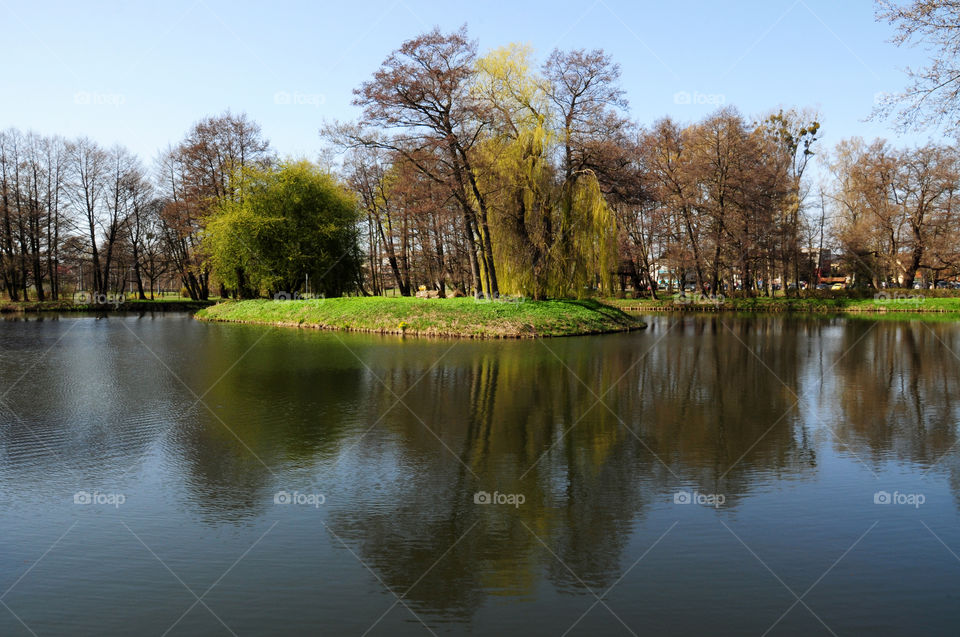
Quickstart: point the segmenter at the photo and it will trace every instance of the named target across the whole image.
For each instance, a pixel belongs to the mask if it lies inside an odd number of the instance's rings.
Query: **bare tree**
[[[935,126],[944,125],[949,131],[960,132],[960,4],[954,0],[911,0],[904,5],[896,0],[876,0],[878,20],[883,20],[894,26],[897,31],[893,41],[897,46],[921,43],[930,53],[930,62],[921,69],[909,68],[907,73],[911,83],[903,92],[887,96],[874,112],[875,117],[895,116],[902,129],[916,129],[931,125]]]
[[[109,186],[111,169],[110,157],[101,147],[88,138],[81,138],[69,144],[70,165],[71,175],[69,193],[72,203],[79,212],[83,226],[87,234],[89,253],[93,271],[93,290],[98,293],[106,293],[108,285],[102,265],[101,230],[106,204],[107,190]]]
[[[195,124],[182,142],[161,156],[157,172],[161,191],[167,203],[161,218],[164,224],[163,230],[173,262],[181,277],[183,285],[192,299],[208,299],[210,286],[210,271],[201,253],[200,236],[207,215],[223,202],[239,200],[242,196],[243,171],[249,165],[262,165],[270,162],[269,143],[262,136],[260,127],[243,114],[237,115],[227,112],[218,116],[206,118]],[[243,286],[243,273],[239,273],[240,285]]]
[[[444,34],[437,29],[405,42],[384,61],[372,80],[364,83],[356,92],[355,104],[363,108],[363,119],[360,128],[352,130],[345,128],[329,132],[347,144],[374,145],[400,153],[428,178],[447,186],[460,205],[463,217],[464,235],[472,247],[475,290],[480,290],[481,275],[487,294],[498,295],[499,291],[486,193],[481,189],[474,166],[473,148],[485,124],[485,116],[471,90],[475,75],[476,43],[470,40],[464,27],[455,33]],[[364,130],[374,127],[395,133],[391,138]],[[432,162],[422,161],[429,156]]]

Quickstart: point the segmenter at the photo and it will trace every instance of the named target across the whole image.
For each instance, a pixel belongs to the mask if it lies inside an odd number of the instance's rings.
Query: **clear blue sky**
[[[633,117],[647,124],[666,114],[690,122],[713,110],[719,101],[737,106],[746,115],[757,115],[779,105],[811,106],[821,110],[827,145],[851,135],[899,139],[891,124],[862,121],[871,111],[877,92],[899,90],[905,85],[904,66],[923,64],[924,52],[889,45],[890,27],[875,22],[871,0],[645,1],[602,0],[577,2],[378,0],[319,2],[230,2],[206,0],[150,2],[53,2],[0,0],[0,22],[5,26],[0,78],[0,129],[12,126],[48,134],[87,135],[105,144],[124,143],[150,163],[158,150],[178,140],[196,119],[228,109],[246,112],[259,123],[280,154],[316,157],[322,146],[317,132],[325,119],[355,119],[351,90],[370,76],[384,57],[402,42],[435,25],[451,30],[466,22],[481,51],[515,41],[531,43],[542,58],[553,48],[603,48],[620,63]],[[678,103],[677,93],[689,94],[691,104]]]

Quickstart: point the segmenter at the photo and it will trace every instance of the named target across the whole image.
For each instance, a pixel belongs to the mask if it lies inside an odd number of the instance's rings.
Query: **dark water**
[[[430,341],[198,323],[185,314],[101,319],[67,317],[0,322],[0,635],[402,635],[441,634],[514,635],[956,635],[960,624],[960,469],[957,421],[960,410],[960,325],[772,318],[656,316],[643,333],[527,342]],[[481,490],[502,504],[475,502]]]

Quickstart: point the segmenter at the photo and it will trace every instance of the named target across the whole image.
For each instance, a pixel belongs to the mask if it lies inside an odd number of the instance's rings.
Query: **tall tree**
[[[358,132],[345,135],[357,144],[382,146],[401,154],[429,178],[440,184],[446,184],[460,205],[463,217],[464,235],[474,248],[474,287],[492,295],[500,294],[489,220],[487,194],[481,189],[474,166],[473,149],[486,118],[471,90],[475,75],[476,43],[469,39],[465,26],[456,32],[445,34],[436,29],[404,43],[387,57],[373,77],[356,90],[355,104],[363,108],[362,128],[374,127],[393,133],[391,137]],[[434,159],[429,163],[421,160],[425,155]]]
[[[168,205],[162,217],[166,226],[165,232],[176,267],[191,298],[207,299],[210,292],[210,272],[200,250],[199,234],[205,226],[207,215],[220,204],[242,200],[242,174],[248,166],[265,166],[271,162],[268,140],[263,139],[259,125],[247,118],[246,114],[234,115],[228,111],[218,116],[205,118],[194,125],[182,142],[162,156],[159,167],[160,179]]]
[[[907,70],[911,83],[903,92],[889,96],[878,108],[874,115],[884,116],[895,114],[902,128],[919,128],[930,125],[944,125],[949,131],[960,132],[960,4],[954,0],[911,0],[903,4],[896,0],[876,0],[877,18],[894,26],[897,31],[893,41],[896,45],[921,44],[929,51],[930,61],[924,68]]]
[[[93,274],[93,290],[99,294],[105,294],[108,290],[107,274],[110,260],[107,258],[107,268],[103,267],[102,231],[104,223],[107,193],[111,175],[111,162],[108,153],[89,138],[82,138],[70,144],[69,149],[71,168],[70,196],[74,205],[80,212],[81,219],[88,241]],[[112,243],[108,249],[112,254]]]
[[[786,110],[780,109],[777,113],[771,114],[761,123],[760,130],[769,136],[774,144],[773,149],[782,154],[789,167],[789,192],[778,218],[781,229],[781,240],[779,248],[782,266],[782,278],[784,285],[791,277],[799,294],[800,272],[800,255],[803,205],[806,194],[803,178],[810,161],[814,156],[816,143],[820,140],[821,129],[818,116],[811,112],[799,112],[793,109]]]

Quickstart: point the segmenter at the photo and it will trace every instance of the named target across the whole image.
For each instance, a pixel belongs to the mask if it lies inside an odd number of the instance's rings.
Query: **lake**
[[[201,323],[182,313],[97,318],[65,315],[0,320],[0,635],[588,635],[955,635],[960,624],[960,445],[960,324],[725,315],[656,315],[642,332],[546,340],[510,341],[433,340]]]

